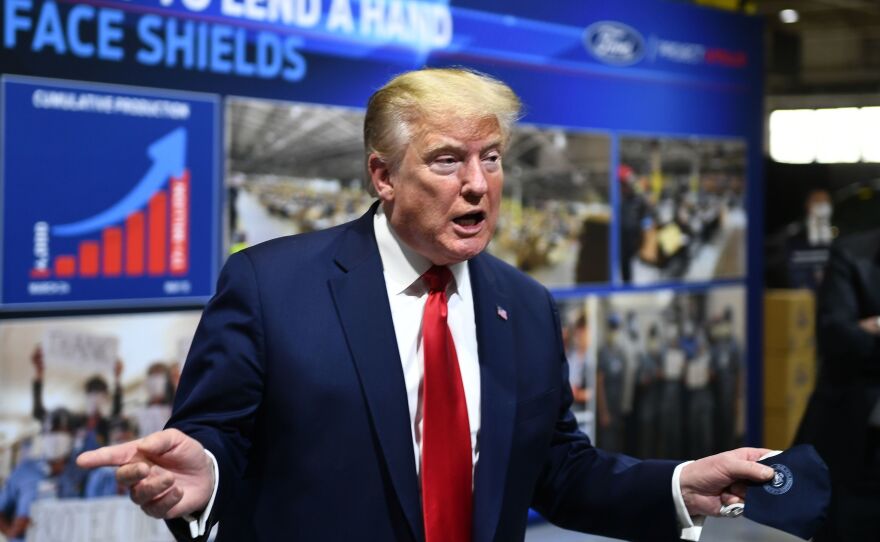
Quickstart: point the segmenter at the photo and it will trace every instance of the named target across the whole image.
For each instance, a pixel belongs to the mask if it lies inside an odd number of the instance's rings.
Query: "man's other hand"
[[[83,468],[94,468],[104,466],[119,466],[116,475],[117,482],[128,489],[132,501],[139,505],[145,513],[156,518],[172,519],[203,510],[207,505],[213,491],[214,477],[212,462],[200,443],[176,429],[167,429],[127,443],[105,447],[80,454],[76,464]]]
[[[680,485],[684,501],[691,516],[703,515],[708,516],[719,516],[721,506],[744,502],[748,482],[766,482],[774,476],[774,469],[756,462],[760,458],[772,450],[757,448],[740,448],[697,460],[684,466],[680,476]]]
[[[859,321],[859,325],[864,331],[873,335],[880,335],[880,316],[871,316],[873,317],[866,318]]]

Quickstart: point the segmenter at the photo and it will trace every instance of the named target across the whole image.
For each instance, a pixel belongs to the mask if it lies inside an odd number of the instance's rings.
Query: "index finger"
[[[76,464],[82,468],[94,468],[104,466],[119,466],[127,463],[137,456],[139,440],[116,445],[103,447],[95,450],[84,452],[77,457]]]

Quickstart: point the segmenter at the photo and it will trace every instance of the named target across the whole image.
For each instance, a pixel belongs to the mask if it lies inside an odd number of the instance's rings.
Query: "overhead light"
[[[779,18],[782,23],[790,24],[798,22],[799,18],[799,12],[793,9],[784,9],[779,12]]]
[[[816,110],[812,119],[814,135],[817,141],[816,152],[816,161],[820,163],[854,163],[860,160],[862,153],[859,125],[860,115],[860,110],[856,108],[830,108]]]
[[[778,110],[771,112],[769,119],[769,147],[771,158],[777,162],[790,163],[842,163],[869,162],[880,163],[880,106],[857,108],[828,108],[812,110]]]
[[[777,110],[772,112],[769,119],[770,151],[771,156],[775,161],[785,163],[810,163],[815,160],[817,152],[817,139],[815,135],[814,124],[815,110]]]
[[[861,109],[861,118],[856,128],[861,132],[861,148],[862,160],[866,162],[880,162],[880,107],[866,107]]]

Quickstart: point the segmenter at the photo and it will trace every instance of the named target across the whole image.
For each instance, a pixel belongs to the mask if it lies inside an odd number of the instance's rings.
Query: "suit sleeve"
[[[200,442],[217,459],[219,485],[217,495],[208,521],[207,534],[219,518],[229,517],[228,512],[234,508],[236,496],[241,494],[239,483],[245,473],[257,416],[263,397],[265,367],[260,294],[252,261],[245,251],[231,255],[221,273],[216,293],[204,311],[182,372],[172,414],[166,427],[178,429]],[[192,540],[187,522],[173,519],[168,525],[178,540]]]
[[[587,436],[578,430],[577,421],[570,410],[572,396],[568,382],[568,365],[564,355],[558,311],[550,297],[550,303],[554,321],[562,391],[555,428],[547,457],[537,484],[532,506],[550,521],[564,528],[631,540],[658,541],[679,539],[680,530],[677,524],[671,484],[673,472],[678,462],[653,460],[642,461],[623,455],[604,452],[594,447]]]
[[[835,246],[832,250],[818,297],[818,336],[820,347],[825,358],[834,361],[834,367],[830,369],[838,374],[845,374],[851,378],[864,373],[880,375],[880,338],[870,334],[859,327],[859,320],[876,314],[862,314],[860,306],[860,293],[858,289],[862,283],[859,279],[855,264],[847,252]]]

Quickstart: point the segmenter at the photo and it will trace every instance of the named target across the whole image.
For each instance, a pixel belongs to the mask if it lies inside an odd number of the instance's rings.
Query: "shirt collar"
[[[419,278],[433,265],[429,260],[406,245],[400,238],[391,226],[384,212],[383,207],[380,203],[374,215],[374,230],[388,290],[395,295],[401,294],[418,282],[419,292],[423,291]],[[453,275],[454,283],[450,287],[452,291],[457,291],[456,285],[463,285],[469,277],[467,262],[461,262],[447,266]]]

